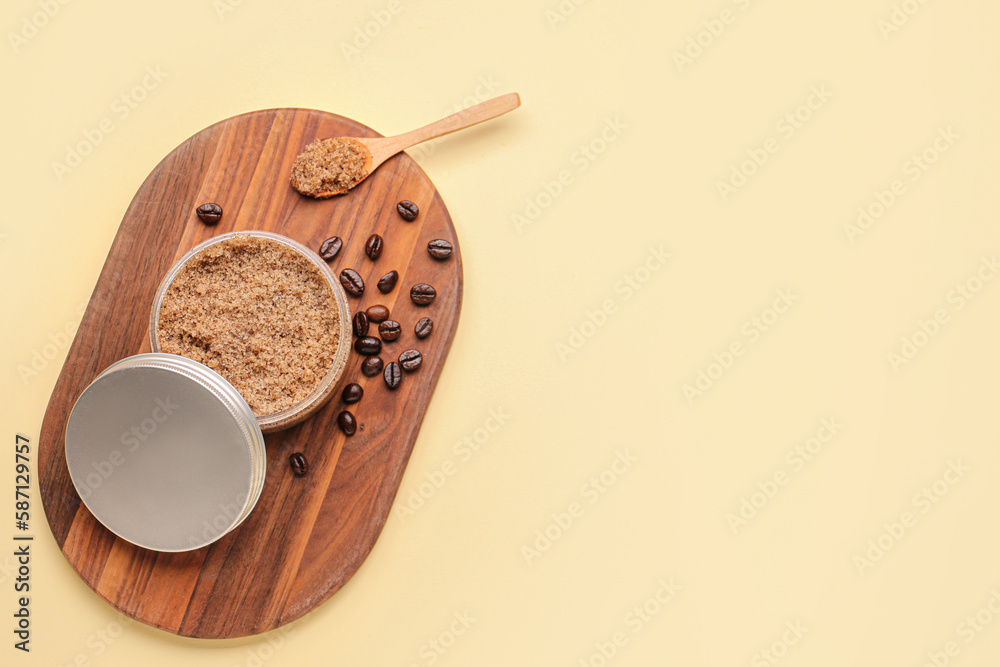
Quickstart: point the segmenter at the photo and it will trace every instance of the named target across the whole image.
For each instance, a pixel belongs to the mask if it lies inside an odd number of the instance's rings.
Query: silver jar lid
[[[254,508],[262,489],[267,465],[263,434],[249,405],[228,381],[206,366],[178,355],[154,353],[131,356],[112,364],[87,387],[76,402],[68,420],[65,441],[66,460],[71,478],[84,503],[97,519],[117,536],[143,548],[172,552],[192,550],[210,544],[237,527]]]

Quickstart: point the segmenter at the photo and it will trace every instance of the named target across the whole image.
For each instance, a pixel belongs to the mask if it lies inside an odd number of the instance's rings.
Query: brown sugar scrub
[[[330,395],[345,365],[350,343],[348,309],[345,295],[325,263],[293,240],[263,232],[238,232],[219,236],[193,249],[178,262],[160,286],[151,318],[151,344],[152,350],[180,355],[208,366],[227,379],[248,402],[263,430],[268,431],[296,424],[320,407]]]
[[[371,154],[367,148],[353,138],[340,138],[317,140],[309,144],[293,163],[290,180],[293,188],[301,194],[317,198],[327,198],[351,188],[364,179],[368,173]]]

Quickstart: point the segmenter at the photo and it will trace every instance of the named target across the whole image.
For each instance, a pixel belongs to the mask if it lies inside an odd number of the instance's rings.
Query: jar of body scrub
[[[263,432],[272,432],[297,424],[318,410],[331,396],[348,360],[350,341],[350,312],[343,288],[323,259],[300,243],[277,234],[255,230],[222,234],[194,247],[171,268],[156,293],[150,317],[151,351],[181,355],[207,366],[229,381],[249,404]]]

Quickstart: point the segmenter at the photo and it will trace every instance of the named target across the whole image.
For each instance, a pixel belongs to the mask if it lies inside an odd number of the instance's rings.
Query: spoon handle
[[[381,145],[378,152],[382,153],[376,161],[378,163],[399,152],[414,145],[473,125],[491,119],[508,112],[520,106],[520,99],[518,93],[509,93],[486,101],[414,130],[380,140]]]

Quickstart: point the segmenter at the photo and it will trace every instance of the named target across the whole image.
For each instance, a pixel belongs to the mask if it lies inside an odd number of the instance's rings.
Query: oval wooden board
[[[314,110],[278,109],[254,112],[227,119],[196,134],[170,153],[145,180],[126,212],[47,407],[39,442],[40,491],[48,522],[68,561],[97,593],[128,616],[179,635],[206,638],[240,637],[268,631],[302,616],[338,591],[365,560],[383,527],[458,324],[462,295],[462,268],[457,238],[448,212],[430,180],[409,156],[399,153],[348,194],[325,201],[298,196],[287,180],[293,158],[315,137],[380,136],[350,119]],[[340,388],[325,407],[301,425],[267,436],[267,474],[262,496],[248,519],[235,531],[209,547],[181,554],[146,551],[113,536],[83,505],[70,480],[64,458],[64,433],[68,415],[80,393],[105,367],[124,357],[148,350],[148,318],[154,292],[170,266],[187,250],[213,235],[244,229],[268,230],[286,235],[314,249],[333,234],[344,238],[344,249],[330,264],[336,273],[347,267],[358,269],[368,286],[362,298],[348,298],[353,312],[381,302],[404,327],[400,340],[385,344],[382,355],[387,363],[405,349],[416,348],[424,354],[423,366],[392,393],[380,377],[366,378],[360,373],[361,357],[352,351],[341,386],[354,380],[366,389],[362,401],[352,407],[360,430],[349,439],[337,428]],[[435,285],[439,297],[428,307],[416,307],[408,298],[409,287],[419,281]],[[200,223],[194,209],[204,202],[219,202],[225,213],[214,228]],[[440,238],[452,241],[457,251],[448,261],[434,261],[426,251],[427,241]],[[292,475],[286,459],[293,451],[303,451],[311,465],[307,477]],[[364,241],[374,232],[385,239],[382,256],[374,263],[363,254]],[[410,199],[421,208],[417,220],[408,224],[394,211],[397,200]],[[374,287],[378,278],[394,268],[401,274],[395,290],[384,296]],[[424,315],[436,323],[431,337],[416,340],[412,326]]]

